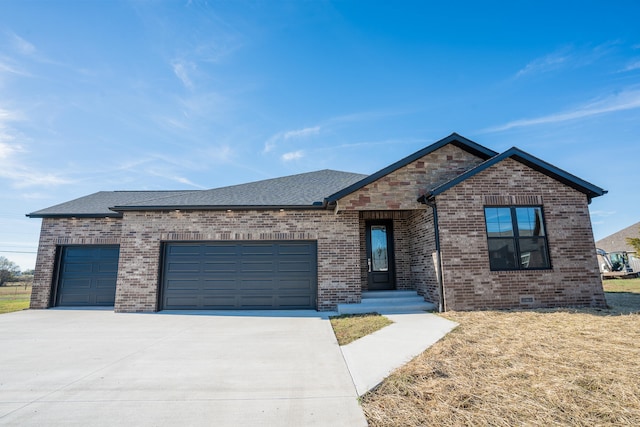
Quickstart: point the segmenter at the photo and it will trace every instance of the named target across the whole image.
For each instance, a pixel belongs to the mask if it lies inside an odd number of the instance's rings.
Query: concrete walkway
[[[456,327],[458,324],[431,313],[420,313],[416,314],[384,315],[395,323],[349,344],[344,346],[340,347],[357,390],[358,395],[362,395],[376,386],[393,371],[405,364],[435,343]]]

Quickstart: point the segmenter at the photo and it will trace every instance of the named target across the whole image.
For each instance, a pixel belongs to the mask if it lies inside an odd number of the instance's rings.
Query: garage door
[[[56,306],[113,306],[115,301],[116,283],[118,266],[119,246],[68,246],[62,248],[59,263],[59,275],[56,299]]]
[[[163,280],[161,301],[163,309],[316,309],[317,272],[317,255],[316,242],[304,241],[241,242],[228,242],[166,243],[164,253]]]

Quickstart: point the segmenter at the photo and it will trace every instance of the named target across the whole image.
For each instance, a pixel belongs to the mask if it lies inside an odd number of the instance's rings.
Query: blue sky
[[[515,146],[610,191],[590,205],[596,240],[640,220],[640,201],[637,192],[640,175],[640,1],[391,2],[371,1],[5,1],[0,2],[0,254],[26,268],[34,268],[40,220],[25,218],[24,214],[101,190],[205,189],[328,168],[370,174],[455,131],[498,152]]]

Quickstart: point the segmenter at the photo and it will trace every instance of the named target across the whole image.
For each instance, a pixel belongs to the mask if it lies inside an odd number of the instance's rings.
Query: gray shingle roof
[[[326,197],[367,177],[367,175],[329,170],[312,172],[208,190],[162,191],[103,191],[60,204],[28,214],[31,218],[58,217],[118,217],[122,215],[119,211],[149,209],[184,209],[188,208],[215,209],[223,209],[234,207],[311,207],[318,203],[322,203]]]
[[[640,221],[634,224],[608,236],[601,239],[596,242],[596,247],[604,250],[608,252],[617,251],[636,251],[633,247],[627,243],[626,238],[636,238],[640,237]]]
[[[118,217],[122,215],[109,209],[111,206],[145,200],[150,198],[155,199],[159,197],[165,197],[192,192],[187,190],[182,191],[103,191],[79,198],[28,214],[26,215],[33,218],[54,217],[67,217],[71,216],[84,217],[100,217],[107,216]]]
[[[245,207],[310,207],[316,205],[321,205],[326,197],[367,177],[367,175],[329,170],[320,171],[300,174],[208,190],[198,191],[135,202],[115,206],[114,210],[136,210],[142,208],[160,209],[165,208],[214,208]]]

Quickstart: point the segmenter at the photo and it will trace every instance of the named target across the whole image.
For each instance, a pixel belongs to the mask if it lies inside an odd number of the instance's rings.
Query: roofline
[[[491,158],[451,180],[431,190],[425,197],[432,198],[455,186],[478,173],[483,171],[507,158],[511,158],[529,167],[571,187],[587,195],[589,203],[593,198],[607,194],[608,191],[603,189],[538,158],[515,147],[513,147],[508,150]]]
[[[103,218],[107,217],[112,218],[120,218],[123,216],[117,212],[112,212],[108,213],[94,213],[74,214],[70,213],[64,214],[43,214],[33,213],[24,215],[29,218]]]
[[[375,181],[402,167],[427,155],[448,144],[452,144],[474,155],[486,160],[499,154],[492,150],[474,142],[454,132],[450,135],[388,166],[361,180],[327,197],[325,201],[329,203],[334,202]]]
[[[326,208],[326,204],[321,202],[317,202],[312,205],[178,205],[172,206],[168,205],[132,206],[116,206],[108,208],[116,212],[137,211],[167,211],[171,210],[178,211],[207,210],[219,211],[238,210],[276,210],[280,209],[291,210],[317,210]]]

